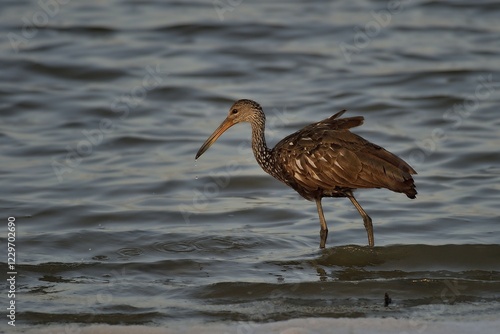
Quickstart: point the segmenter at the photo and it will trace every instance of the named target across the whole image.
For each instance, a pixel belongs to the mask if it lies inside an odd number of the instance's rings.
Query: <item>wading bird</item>
[[[316,202],[321,227],[320,232],[320,249],[325,247],[328,231],[321,203],[322,197],[347,197],[362,216],[367,233],[369,246],[374,247],[374,241],[372,220],[354,197],[353,191],[359,188],[383,188],[405,194],[413,200],[417,193],[412,175],[417,173],[410,165],[395,155],[355,134],[348,129],[362,125],[364,118],[360,116],[347,118],[340,118],[346,110],[342,110],[329,118],[309,125],[283,139],[272,149],[267,148],[264,134],[265,126],[265,115],[260,105],[252,100],[242,99],[234,103],[224,121],[205,142],[196,154],[196,160],[229,128],[240,122],[250,122],[252,130],[252,150],[257,161],[264,171],[292,188],[307,200]]]

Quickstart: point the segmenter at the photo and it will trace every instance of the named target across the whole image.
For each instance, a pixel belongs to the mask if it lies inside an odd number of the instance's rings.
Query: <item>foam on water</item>
[[[228,334],[232,333],[265,334],[277,333],[282,334],[318,334],[323,333],[348,334],[352,333],[361,334],[396,334],[409,333],[460,334],[480,333],[485,334],[496,334],[500,325],[500,320],[482,321],[438,321],[385,318],[359,318],[355,319],[347,318],[334,319],[316,318],[307,318],[303,319],[296,319],[278,322],[261,324],[251,323],[201,324],[187,324],[175,326],[160,327],[152,326],[119,326],[101,325],[83,326],[70,324],[63,326],[57,326],[31,329],[25,333],[37,333],[41,330],[45,333],[64,333],[69,332],[83,334],[170,334],[185,333]]]

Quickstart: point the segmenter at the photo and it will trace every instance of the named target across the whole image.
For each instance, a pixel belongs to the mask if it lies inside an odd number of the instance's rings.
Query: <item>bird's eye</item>
[[[236,109],[234,109],[230,112],[233,114],[237,114],[238,112],[238,110]]]

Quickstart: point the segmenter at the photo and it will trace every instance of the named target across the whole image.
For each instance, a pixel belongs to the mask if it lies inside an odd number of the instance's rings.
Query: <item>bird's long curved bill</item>
[[[196,155],[195,159],[198,159],[222,134],[223,133],[228,129],[236,123],[232,123],[234,122],[228,119],[225,119],[221,124],[204,143],[200,148]]]

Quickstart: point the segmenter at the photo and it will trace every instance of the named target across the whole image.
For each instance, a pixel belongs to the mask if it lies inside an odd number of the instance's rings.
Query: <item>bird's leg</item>
[[[367,232],[369,245],[371,247],[375,246],[374,245],[374,238],[372,220],[357,201],[351,191],[351,193],[347,195],[349,196],[348,197],[352,203],[356,208],[362,217],[363,219],[365,228]]]
[[[328,230],[325,218],[324,217],[323,211],[321,203],[321,198],[318,198],[314,201],[316,201],[317,208],[320,221],[321,228],[320,231],[320,248],[325,248],[327,238],[328,234]]]

